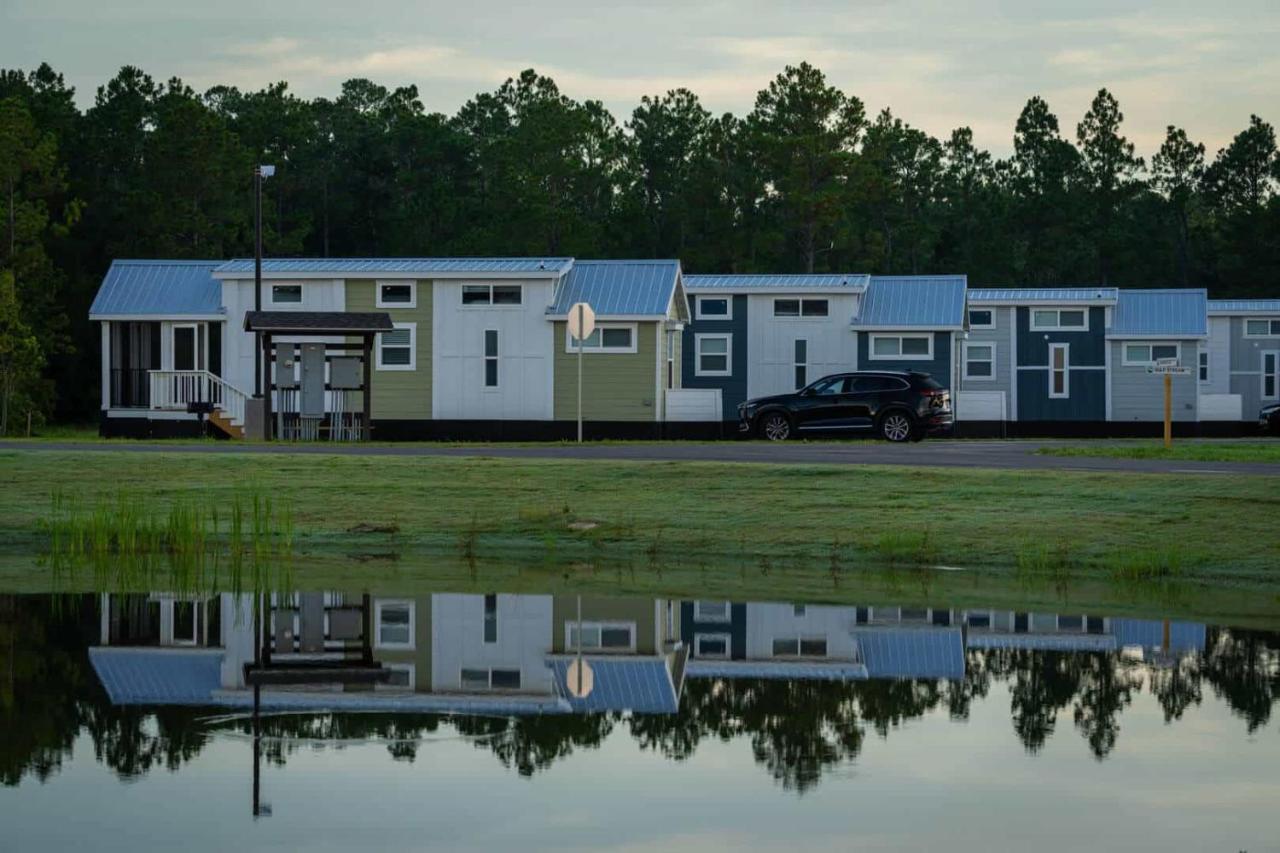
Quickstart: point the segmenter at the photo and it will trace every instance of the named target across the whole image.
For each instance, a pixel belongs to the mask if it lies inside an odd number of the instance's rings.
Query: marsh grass
[[[939,550],[936,542],[931,536],[930,531],[927,527],[921,530],[892,531],[884,533],[872,540],[871,549],[876,556],[884,560],[890,565],[908,565],[921,566],[935,564],[938,560]]]

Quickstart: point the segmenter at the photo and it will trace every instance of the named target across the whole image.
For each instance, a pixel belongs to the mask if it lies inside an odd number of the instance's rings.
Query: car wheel
[[[790,438],[792,430],[790,419],[784,414],[780,412],[773,412],[765,415],[759,420],[759,433],[761,437],[773,441],[782,441]]]
[[[899,411],[891,411],[882,417],[879,427],[880,435],[885,439],[892,442],[904,442],[910,440],[914,427],[912,420],[906,413]]]

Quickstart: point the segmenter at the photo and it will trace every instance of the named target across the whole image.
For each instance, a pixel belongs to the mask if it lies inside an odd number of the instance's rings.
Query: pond
[[[4,849],[348,850],[369,848],[705,850],[1078,848],[1264,850],[1280,845],[1280,739],[1272,717],[1280,690],[1280,633],[1190,620],[998,609],[623,597],[573,593],[406,593],[391,590],[0,595],[0,824]]]

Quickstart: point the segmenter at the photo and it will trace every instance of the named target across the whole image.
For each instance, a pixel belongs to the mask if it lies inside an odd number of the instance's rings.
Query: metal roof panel
[[[871,276],[864,274],[841,273],[837,274],[780,275],[764,274],[736,275],[685,275],[684,280],[685,289],[690,291],[707,290],[737,291],[814,290],[846,289],[852,292],[863,292],[869,284]]]
[[[210,275],[221,261],[133,260],[114,260],[104,277],[90,309],[90,318],[129,316],[175,317],[218,314],[222,312],[220,283]]]
[[[680,263],[675,260],[635,260],[601,261],[575,261],[571,271],[559,282],[553,304],[546,313],[553,316],[564,316],[576,302],[588,302],[598,317],[619,316],[645,316],[666,317],[680,276]]]
[[[1207,309],[1210,314],[1280,314],[1280,299],[1226,299],[1214,300],[1210,299],[1207,304]]]
[[[282,274],[313,275],[367,275],[390,274],[405,275],[495,275],[559,276],[572,266],[573,259],[563,257],[489,258],[477,257],[454,258],[272,258],[263,260],[263,273],[278,276]],[[254,271],[254,259],[234,259],[220,265],[216,270],[219,277],[251,276]]]
[[[90,661],[112,703],[117,705],[136,704],[175,705],[210,704],[213,691],[220,687],[223,650],[193,649],[182,650],[172,649],[94,647],[89,649]]]
[[[1122,289],[1119,294],[1108,336],[1114,338],[1133,336],[1202,337],[1207,334],[1207,292],[1202,289],[1164,289],[1136,290]]]
[[[970,302],[1011,302],[1064,303],[1081,302],[1098,303],[1115,302],[1118,297],[1118,289],[1106,287],[1073,287],[1069,288],[972,288],[967,291]]]
[[[858,317],[852,325],[859,328],[890,328],[909,327],[932,328],[961,328],[964,323],[967,280],[965,275],[946,275],[942,276],[872,276]]]
[[[964,677],[965,667],[962,633],[958,627],[946,628],[868,628],[853,631],[870,678],[903,679],[907,678],[946,679],[958,680]]]
[[[574,659],[571,655],[549,660],[554,672],[557,689],[573,710],[579,712],[630,711],[638,713],[674,713],[678,707],[678,698],[664,658],[613,658],[589,656],[585,658],[593,672],[593,689],[583,698],[574,697],[567,687],[568,666]]]

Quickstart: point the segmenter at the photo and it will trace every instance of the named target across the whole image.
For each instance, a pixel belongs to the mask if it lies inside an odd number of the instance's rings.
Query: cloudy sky
[[[1182,125],[1213,152],[1247,123],[1250,112],[1280,123],[1280,2],[1271,0],[1201,2],[1116,0],[941,2],[799,2],[549,0],[512,4],[467,0],[358,0],[0,0],[0,66],[30,68],[45,60],[64,73],[88,107],[96,89],[123,64],[137,64],[158,79],[179,76],[198,90],[222,82],[250,90],[283,79],[301,96],[333,96],[342,80],[359,75],[387,85],[416,84],[428,109],[452,113],[469,97],[530,66],[552,76],[570,97],[601,99],[622,121],[640,97],[683,85],[697,92],[711,111],[747,112],[757,91],[786,64],[807,60],[823,69],[834,84],[862,98],[871,112],[889,106],[903,119],[940,137],[959,125],[971,125],[980,144],[1007,153],[1017,113],[1030,95],[1044,95],[1070,133],[1100,85],[1112,89],[1126,114],[1126,131],[1147,156],[1158,146],[1167,123]]]

